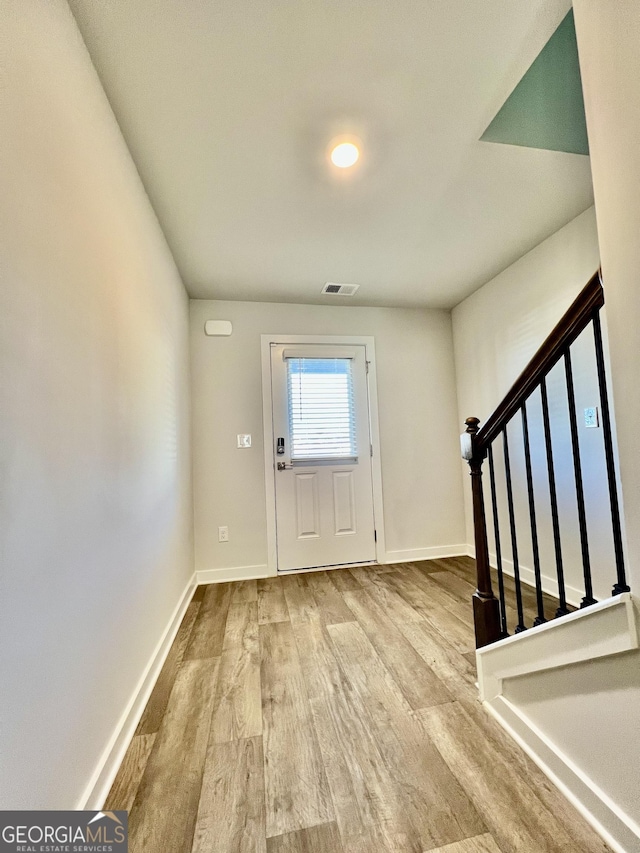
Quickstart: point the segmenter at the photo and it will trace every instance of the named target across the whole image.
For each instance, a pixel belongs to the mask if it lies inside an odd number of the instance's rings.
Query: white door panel
[[[356,524],[355,501],[354,470],[340,471],[333,470],[333,495],[335,526],[334,531],[335,535],[357,534]]]
[[[271,364],[278,571],[375,561],[375,540],[365,346],[340,347],[317,345],[288,346],[271,344]]]
[[[294,471],[293,476],[295,487],[295,504],[297,524],[297,539],[316,538],[320,537],[320,513],[318,489],[318,479],[317,472],[304,473],[299,471]]]

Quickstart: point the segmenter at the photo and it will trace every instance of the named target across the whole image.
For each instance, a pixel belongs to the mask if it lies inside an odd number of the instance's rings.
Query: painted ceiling
[[[518,85],[552,37],[560,39],[571,3],[559,0],[327,0],[69,0],[72,9],[189,293],[194,297],[328,304],[451,307],[593,203],[589,159],[572,143],[525,147],[524,136],[499,145],[480,140],[494,134],[521,97]],[[327,148],[332,138],[347,134],[360,139],[362,152],[357,167],[343,173],[328,163]],[[325,296],[319,293],[326,281],[360,284],[356,297]]]

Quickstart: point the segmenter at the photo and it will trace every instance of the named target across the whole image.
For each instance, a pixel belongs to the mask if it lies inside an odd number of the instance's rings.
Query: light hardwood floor
[[[419,563],[302,574],[198,588],[104,807],[130,810],[130,850],[135,853],[465,853],[601,853],[609,849],[479,704],[475,685],[475,660],[470,597],[473,591],[473,562],[465,557]],[[534,617],[535,597],[531,590],[524,595],[529,625]]]

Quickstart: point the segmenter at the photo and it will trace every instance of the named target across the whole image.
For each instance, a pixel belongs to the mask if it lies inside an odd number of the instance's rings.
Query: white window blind
[[[286,357],[291,460],[350,458],[357,458],[352,368],[352,358],[320,358]]]

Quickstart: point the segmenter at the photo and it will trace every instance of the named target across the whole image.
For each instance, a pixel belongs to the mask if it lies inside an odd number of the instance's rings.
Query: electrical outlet
[[[220,526],[218,529],[218,534],[219,542],[229,542],[229,532],[227,526]]]
[[[588,407],[584,409],[584,420],[586,428],[596,428],[599,426],[598,409],[597,407]]]

